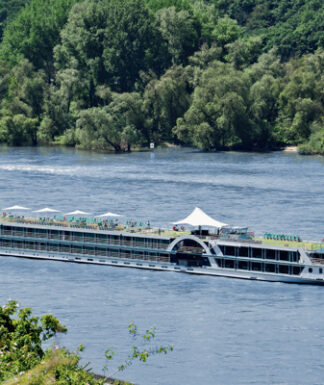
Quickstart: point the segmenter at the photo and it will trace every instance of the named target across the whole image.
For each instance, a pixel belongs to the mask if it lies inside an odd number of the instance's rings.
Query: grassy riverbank
[[[127,384],[118,380],[98,378],[86,370],[77,365],[79,360],[77,356],[68,355],[63,349],[49,352],[46,357],[41,362],[31,369],[24,373],[15,376],[3,382],[2,385],[46,385],[53,384],[64,385],[73,384],[78,385],[82,384],[95,385],[104,385],[108,384],[119,385]]]

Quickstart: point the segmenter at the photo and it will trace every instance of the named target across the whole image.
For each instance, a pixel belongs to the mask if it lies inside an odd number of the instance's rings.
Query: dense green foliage
[[[30,308],[21,309],[17,312],[18,307],[16,301],[11,301],[6,305],[0,308],[0,379],[1,383],[12,376],[28,370],[32,368],[44,358],[45,352],[42,348],[42,341],[46,341],[52,337],[58,332],[65,332],[66,328],[60,324],[58,320],[51,315],[45,315],[40,318],[32,315],[32,312]],[[18,314],[17,320],[13,317]]]
[[[150,142],[185,144],[204,149],[241,148],[266,148],[301,144],[301,152],[323,153],[324,111],[324,3],[319,0],[176,0],[31,0],[0,0],[0,24],[4,30],[0,50],[0,142],[12,145],[34,145],[40,143],[56,143],[98,150],[128,151],[135,147],[147,147]]]
[[[16,17],[18,13],[27,1],[23,0],[4,0],[0,2],[0,39],[2,39],[3,33],[3,31],[8,21],[12,20]]]

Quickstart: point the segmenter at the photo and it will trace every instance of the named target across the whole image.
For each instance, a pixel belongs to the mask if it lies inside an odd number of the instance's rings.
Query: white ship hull
[[[242,279],[255,280],[262,281],[301,284],[309,284],[324,285],[324,277],[317,274],[310,277],[306,275],[294,276],[284,274],[249,271],[244,271],[236,269],[230,269],[215,267],[192,267],[180,266],[170,263],[166,263],[138,260],[130,260],[126,259],[88,256],[70,255],[63,255],[58,253],[30,252],[23,250],[16,250],[0,248],[0,255],[4,257],[13,257],[42,260],[47,260],[85,264],[92,264],[119,267],[124,267],[160,271],[165,271],[192,274]]]

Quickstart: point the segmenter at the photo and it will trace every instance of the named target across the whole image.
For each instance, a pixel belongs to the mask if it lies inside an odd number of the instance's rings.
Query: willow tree
[[[137,93],[124,93],[122,94],[112,94],[112,100],[107,106],[90,108],[80,111],[76,124],[76,140],[80,147],[98,150],[107,150],[112,149],[117,152],[124,151],[129,151],[132,145],[140,144],[143,140],[141,129],[143,125],[142,114],[141,116],[142,106],[142,102]]]
[[[241,144],[245,145],[249,144],[253,135],[248,115],[247,103],[249,87],[247,79],[242,72],[233,70],[231,66],[219,62],[215,62],[203,72],[200,83],[195,89],[191,106],[184,115],[184,117],[177,120],[177,125],[174,129],[174,133],[183,141],[204,149],[211,149]]]

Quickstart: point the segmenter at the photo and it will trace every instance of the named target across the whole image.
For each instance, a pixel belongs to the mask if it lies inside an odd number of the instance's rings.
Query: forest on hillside
[[[205,150],[232,149],[265,149],[288,145],[299,145],[300,153],[324,153],[324,2],[319,0],[62,0],[0,0],[0,143],[13,145],[61,144],[99,151],[127,151],[148,146],[150,142],[190,145]]]

